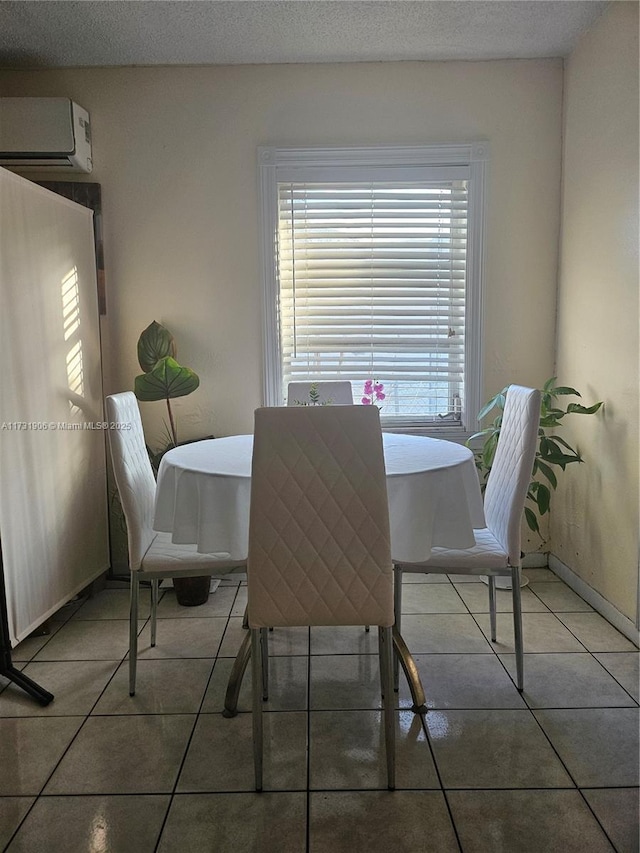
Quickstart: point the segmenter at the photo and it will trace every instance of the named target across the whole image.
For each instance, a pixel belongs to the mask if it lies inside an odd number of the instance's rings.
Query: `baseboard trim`
[[[632,620],[625,616],[613,605],[602,596],[553,554],[549,554],[548,564],[550,569],[557,575],[583,599],[636,646],[640,646],[639,635]]]

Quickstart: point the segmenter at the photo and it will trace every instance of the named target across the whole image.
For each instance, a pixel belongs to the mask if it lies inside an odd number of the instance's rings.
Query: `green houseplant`
[[[178,437],[176,424],[171,405],[171,399],[189,395],[199,387],[199,377],[194,371],[179,364],[176,359],[176,346],[174,336],[162,325],[154,321],[140,335],[137,346],[138,360],[143,373],[134,379],[134,393],[140,402],[150,402],[165,401],[169,420],[168,433],[168,442],[157,452],[149,451],[152,466],[156,472],[164,453],[178,445]],[[186,606],[192,606],[204,603],[208,598],[210,586],[210,576],[176,577],[173,582],[178,602]]]
[[[139,401],[146,402],[165,401],[169,420],[169,436],[170,444],[165,450],[177,446],[178,442],[176,425],[171,406],[171,399],[189,395],[199,387],[199,377],[194,371],[179,364],[176,360],[176,346],[174,336],[162,325],[154,321],[140,335],[137,346],[138,360],[143,373],[134,379],[134,392]]]
[[[581,397],[580,393],[572,387],[556,385],[557,377],[550,377],[541,390],[541,407],[537,447],[532,476],[527,495],[528,504],[524,511],[528,527],[542,538],[538,518],[549,513],[552,493],[557,487],[557,469],[564,471],[567,465],[584,461],[578,451],[557,433],[567,415],[575,414],[588,415],[595,414],[604,403],[598,402],[590,406],[584,406],[576,402],[570,402],[564,409],[559,399],[568,396]],[[489,426],[472,436],[466,444],[471,445],[479,439],[484,440],[480,448],[474,450],[477,468],[484,484],[490,473],[499,437],[508,385],[486,403],[477,416],[480,421],[495,409],[497,414]]]

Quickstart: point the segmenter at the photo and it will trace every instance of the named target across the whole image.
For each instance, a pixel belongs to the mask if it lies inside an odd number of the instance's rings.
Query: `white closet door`
[[[108,567],[106,468],[100,350],[92,212],[7,171],[0,168],[0,536],[5,575],[11,643],[15,645]]]

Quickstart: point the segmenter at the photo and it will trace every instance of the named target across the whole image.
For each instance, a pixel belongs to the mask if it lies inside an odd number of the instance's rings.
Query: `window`
[[[480,404],[480,360],[481,256],[486,144],[414,148],[326,149],[260,149],[265,297],[265,403],[282,405],[289,381],[350,379],[358,401],[367,378],[384,383],[386,396],[381,411],[384,428],[461,436],[472,431]]]

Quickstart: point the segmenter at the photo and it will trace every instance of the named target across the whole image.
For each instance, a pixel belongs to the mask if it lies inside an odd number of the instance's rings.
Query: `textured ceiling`
[[[187,0],[80,0],[74,3],[63,0],[1,0],[0,5],[0,67],[35,67],[273,63],[556,57],[568,55],[580,36],[609,5],[605,2],[570,0],[551,2],[544,0],[443,0],[281,0],[193,1]]]

